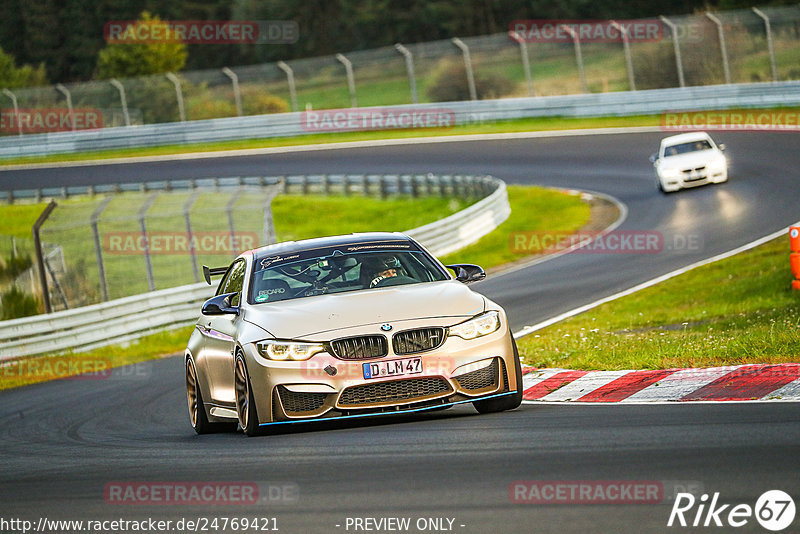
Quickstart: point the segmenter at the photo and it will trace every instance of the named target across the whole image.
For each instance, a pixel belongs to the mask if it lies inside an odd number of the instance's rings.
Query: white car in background
[[[717,145],[706,132],[691,132],[672,136],[665,138],[661,141],[659,152],[649,157],[656,171],[659,190],[665,193],[707,184],[727,182],[728,177],[728,165],[727,160],[723,152],[725,148],[724,144]]]

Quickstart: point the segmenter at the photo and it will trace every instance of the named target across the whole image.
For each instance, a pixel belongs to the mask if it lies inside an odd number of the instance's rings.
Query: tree
[[[124,43],[110,44],[100,51],[98,58],[96,79],[123,78],[179,71],[186,65],[187,51],[185,43],[165,41],[145,44],[130,44]],[[164,24],[158,16],[152,16],[145,10],[137,23],[152,25]]]
[[[0,47],[0,87],[7,88],[14,88],[47,85],[47,79],[43,63],[35,68],[29,65],[24,65],[20,67],[16,67],[14,57],[6,53]]]

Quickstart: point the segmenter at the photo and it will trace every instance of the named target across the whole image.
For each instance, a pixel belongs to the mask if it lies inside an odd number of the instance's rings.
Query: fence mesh
[[[623,44],[586,38],[580,43],[586,87],[582,84],[574,42],[526,42],[533,93],[525,74],[520,45],[505,33],[463,39],[470,52],[478,99],[571,94],[589,92],[625,91],[631,88]],[[714,13],[722,25],[722,40],[716,24],[705,13],[667,18],[677,26],[679,52],[686,85],[726,84],[721,43],[724,39],[731,83],[770,81],[773,75],[765,22],[754,10],[735,10]],[[146,124],[236,116],[238,112],[232,79],[220,69],[177,73],[179,88],[164,75],[121,80],[131,124]],[[344,54],[352,63],[358,107],[407,104],[412,102],[411,82],[403,55],[393,46]],[[419,103],[469,99],[463,54],[450,39],[406,45],[413,56],[413,67]],[[334,55],[288,61],[295,80],[297,105],[301,110],[343,108],[352,106],[344,65]],[[293,106],[286,74],[276,62],[232,68],[238,79],[242,114],[251,115],[291,111]],[[674,87],[680,85],[671,29],[660,21],[661,30],[657,39],[630,42],[635,89]],[[779,80],[800,80],[800,6],[761,8],[769,21],[774,54],[775,78]],[[74,109],[94,109],[102,115],[102,127],[125,125],[122,94],[109,80],[67,84]],[[54,86],[14,90],[20,109],[65,109],[67,96]],[[11,100],[0,95],[4,114],[9,114]],[[2,135],[19,134],[6,120]],[[179,101],[184,102],[182,116]]]

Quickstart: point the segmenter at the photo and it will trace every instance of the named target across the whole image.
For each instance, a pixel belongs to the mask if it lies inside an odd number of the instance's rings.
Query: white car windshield
[[[686,142],[669,146],[664,149],[664,157],[668,157],[678,155],[694,152],[708,150],[712,149],[712,147],[708,140],[698,140],[696,141]]]
[[[329,247],[280,255],[272,254],[256,258],[251,287],[250,302],[254,304],[265,303],[314,296],[324,294],[346,292],[392,286],[445,280],[450,277],[423,251],[415,248],[410,243],[399,250],[383,247],[379,244],[351,245]]]

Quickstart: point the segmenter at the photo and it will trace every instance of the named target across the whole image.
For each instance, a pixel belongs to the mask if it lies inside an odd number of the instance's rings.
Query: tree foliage
[[[44,65],[42,63],[37,67],[33,67],[29,65],[25,65],[17,67],[13,56],[4,52],[0,47],[0,87],[9,89],[42,85],[47,84],[47,78]]]
[[[98,55],[97,72],[96,79],[123,78],[180,71],[185,66],[187,57],[186,44],[166,41],[147,44],[131,44],[123,43],[107,45]],[[139,23],[150,25],[164,24],[158,16],[153,16],[145,10],[139,19]]]

